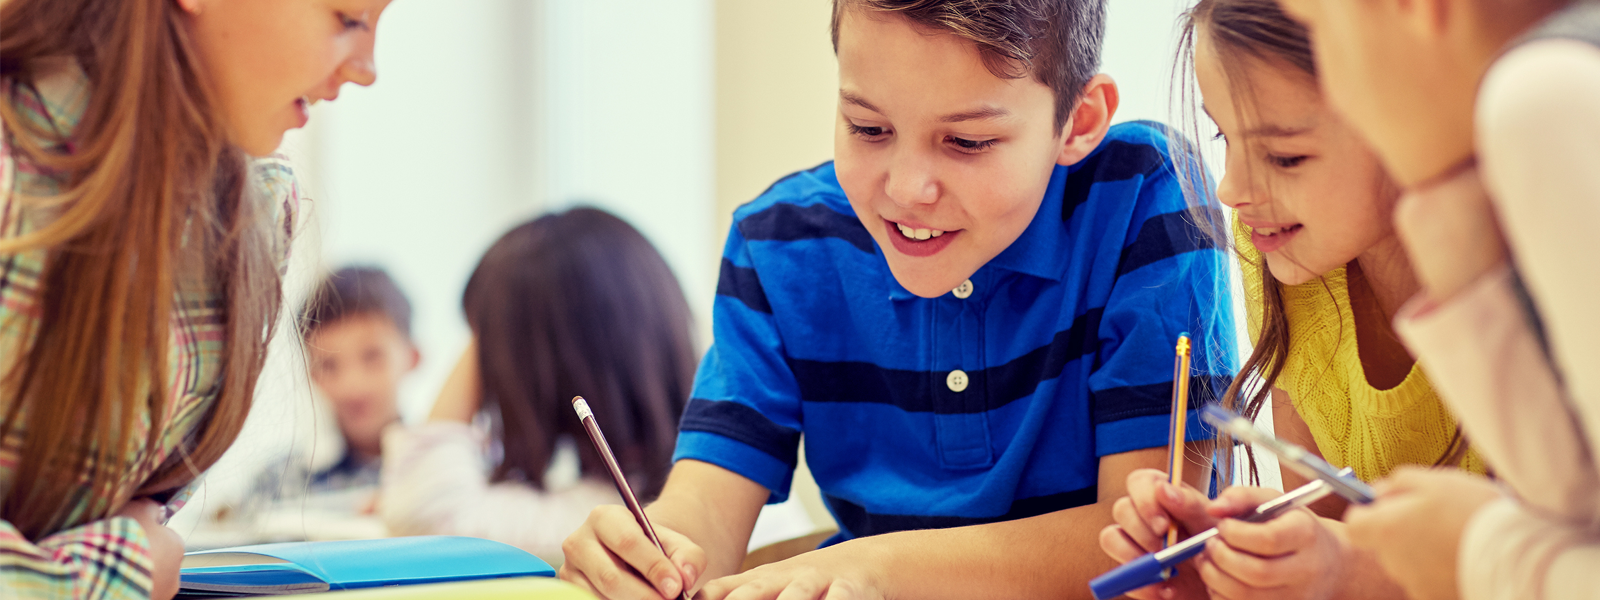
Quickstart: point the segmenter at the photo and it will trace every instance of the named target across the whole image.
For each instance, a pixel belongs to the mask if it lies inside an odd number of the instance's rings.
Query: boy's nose
[[[897,154],[888,171],[885,184],[885,194],[899,206],[908,207],[936,202],[939,196],[938,185],[931,163],[912,152],[902,151]]]

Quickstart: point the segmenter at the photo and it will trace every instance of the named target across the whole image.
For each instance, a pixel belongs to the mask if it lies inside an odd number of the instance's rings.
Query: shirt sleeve
[[[87,600],[148,599],[152,587],[151,572],[153,567],[144,530],[133,518],[119,517],[90,523],[51,535],[33,544],[8,522],[0,521],[0,589],[4,589],[6,599],[62,599]]]
[[[801,432],[799,384],[788,365],[776,322],[748,245],[736,224],[730,233],[724,253],[713,311],[714,342],[700,364],[692,394],[681,422],[674,460],[694,459],[723,467],[771,490],[770,504],[786,500],[796,465]]]
[[[1098,364],[1089,379],[1097,456],[1168,445],[1176,341],[1181,333],[1189,333],[1193,345],[1186,439],[1196,441],[1215,437],[1211,429],[1198,419],[1198,407],[1220,398],[1232,376],[1237,353],[1227,259],[1212,231],[1223,217],[1212,207],[1189,207],[1169,165],[1143,181],[1114,282],[1100,322]]]
[[[1600,586],[1600,571],[1594,568],[1600,561],[1600,535],[1530,511],[1524,505],[1508,497],[1488,504],[1473,515],[1462,535],[1458,560],[1458,587],[1464,600],[1524,600],[1582,598],[1595,598]]]
[[[1569,408],[1568,399],[1526,315],[1510,268],[1504,268],[1479,280],[1441,305],[1430,307],[1428,299],[1419,299],[1403,308],[1396,321],[1397,331],[1418,356],[1434,384],[1462,424],[1474,449],[1495,467],[1497,477],[1522,494],[1526,503],[1549,513],[1595,522],[1600,485],[1586,438]]]
[[[1477,118],[1483,183],[1493,201],[1529,299],[1548,333],[1549,359],[1568,397],[1569,414],[1586,433],[1590,463],[1600,463],[1600,370],[1594,367],[1600,363],[1600,311],[1595,310],[1595,299],[1600,296],[1600,240],[1595,234],[1600,224],[1600,150],[1600,72],[1600,48],[1571,40],[1551,40],[1528,44],[1502,57],[1487,75],[1480,94]],[[1600,496],[1593,496],[1589,505],[1589,513],[1600,511]],[[1593,471],[1567,476],[1600,477]]]

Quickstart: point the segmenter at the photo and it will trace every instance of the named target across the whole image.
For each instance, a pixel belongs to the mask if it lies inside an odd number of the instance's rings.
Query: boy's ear
[[[420,351],[414,343],[408,343],[409,355],[408,363],[405,369],[408,373],[415,370],[420,365],[421,357]]]
[[[1090,80],[1068,121],[1063,127],[1061,147],[1056,163],[1062,165],[1076,164],[1097,148],[1107,133],[1120,100],[1119,92],[1116,84],[1109,75],[1099,74]]]

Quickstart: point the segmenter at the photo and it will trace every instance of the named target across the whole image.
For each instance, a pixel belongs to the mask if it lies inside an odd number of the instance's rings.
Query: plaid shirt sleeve
[[[26,539],[8,522],[0,521],[0,586],[7,600],[18,599],[71,598],[77,600],[148,599],[150,594],[152,565],[145,533],[137,521],[126,517],[117,517],[62,531],[33,543]]]

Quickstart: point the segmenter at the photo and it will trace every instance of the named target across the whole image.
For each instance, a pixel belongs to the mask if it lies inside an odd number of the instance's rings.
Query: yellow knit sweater
[[[1298,414],[1308,426],[1323,457],[1337,467],[1351,466],[1357,476],[1366,481],[1381,479],[1401,464],[1432,465],[1446,453],[1457,426],[1454,418],[1440,402],[1418,363],[1397,387],[1381,391],[1369,385],[1358,353],[1355,322],[1348,294],[1346,271],[1342,266],[1314,281],[1282,288],[1291,349],[1275,386],[1287,392]],[[1262,319],[1263,277],[1258,265],[1261,256],[1251,243],[1249,230],[1235,219],[1234,234],[1244,259],[1241,263],[1251,340],[1259,339]],[[1469,450],[1460,467],[1481,474],[1485,469],[1479,456]]]

